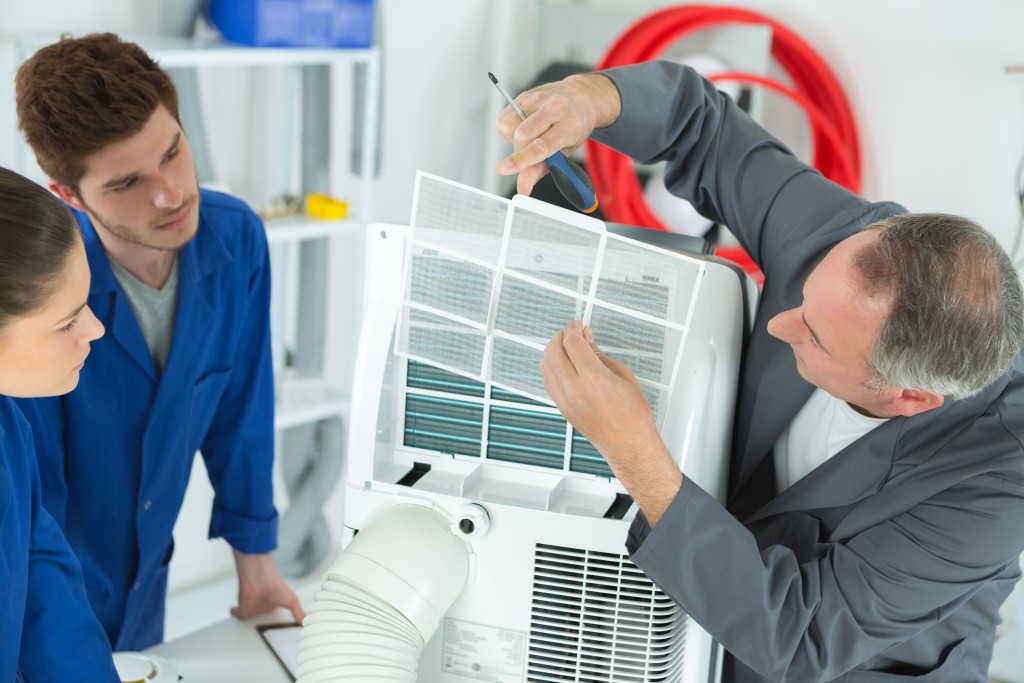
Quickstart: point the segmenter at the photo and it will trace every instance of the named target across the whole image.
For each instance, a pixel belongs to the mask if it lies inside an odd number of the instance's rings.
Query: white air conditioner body
[[[551,681],[651,681],[713,683],[718,679],[721,653],[710,637],[628,560],[624,546],[627,530],[638,511],[617,480],[604,471],[592,452],[567,458],[563,467],[541,466],[532,457],[548,457],[544,439],[558,441],[558,411],[532,403],[520,403],[486,383],[469,382],[396,355],[394,337],[403,302],[403,268],[407,268],[412,227],[384,224],[371,226],[367,236],[365,303],[354,383],[345,484],[345,526],[357,534],[382,507],[397,503],[420,504],[441,512],[465,540],[469,554],[469,580],[422,651],[416,680],[428,683]],[[723,500],[742,339],[747,325],[743,302],[754,290],[736,268],[706,258],[700,289],[692,308],[671,400],[663,407],[662,436],[686,475],[719,499]],[[517,440],[512,449],[527,455],[509,458],[502,444]],[[447,447],[448,436],[467,446]]]

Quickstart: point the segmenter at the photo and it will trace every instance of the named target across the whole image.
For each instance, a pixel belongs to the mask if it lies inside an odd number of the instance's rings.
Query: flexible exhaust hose
[[[416,504],[393,504],[380,508],[324,574],[322,586],[304,620],[300,638],[297,673],[297,683],[320,683],[326,681],[362,681],[415,682],[419,656],[425,643],[432,637],[445,613],[461,593],[469,577],[469,548],[466,542],[452,533],[450,520],[436,509]]]

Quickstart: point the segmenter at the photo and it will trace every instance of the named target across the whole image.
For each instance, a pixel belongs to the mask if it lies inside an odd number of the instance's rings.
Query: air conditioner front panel
[[[394,226],[368,232],[367,303],[353,396],[373,398],[373,404],[353,403],[344,523],[356,531],[384,504],[409,501],[436,507],[454,519],[467,504],[486,509],[490,529],[471,539],[471,579],[422,653],[418,678],[422,683],[648,681],[699,683],[718,680],[712,639],[627,559],[623,542],[637,509],[600,454],[560,416],[528,368],[535,368],[544,342],[568,318],[590,315],[599,345],[634,369],[660,421],[662,437],[685,474],[721,500],[743,332],[742,282],[733,270],[713,261],[693,263],[635,247],[621,238],[601,238],[591,219],[577,223],[563,235],[571,259],[548,252],[560,216],[547,208],[509,223],[510,203],[426,178],[419,190],[426,217],[414,230]],[[586,273],[603,257],[603,277],[596,280]],[[471,217],[446,223],[456,205]],[[424,362],[415,349],[428,350],[443,362]],[[420,294],[433,288],[437,298]]]

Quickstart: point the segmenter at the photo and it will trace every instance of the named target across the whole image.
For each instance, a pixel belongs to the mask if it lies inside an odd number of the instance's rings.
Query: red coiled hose
[[[603,69],[653,60],[684,35],[728,23],[769,24],[773,32],[771,54],[793,81],[793,87],[759,75],[735,72],[710,75],[712,81],[732,80],[768,88],[792,100],[806,112],[812,128],[813,165],[828,178],[854,192],[860,190],[861,172],[858,133],[848,101],[835,76],[818,53],[791,30],[770,17],[746,9],[723,6],[687,5],[660,10],[644,17],[624,32],[611,46],[596,68]],[[589,139],[586,143],[586,164],[606,217],[611,221],[664,230],[668,229],[648,207],[631,161],[628,157]],[[740,249],[721,249],[718,254],[739,262],[751,273],[757,268]]]

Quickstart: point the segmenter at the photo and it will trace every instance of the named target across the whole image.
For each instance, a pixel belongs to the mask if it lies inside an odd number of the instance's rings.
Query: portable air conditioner
[[[298,681],[397,680],[431,683],[651,681],[703,683],[718,681],[721,654],[712,639],[628,560],[623,543],[637,508],[601,457],[540,394],[534,356],[553,330],[586,314],[604,351],[627,362],[644,384],[666,442],[688,476],[719,499],[723,498],[739,362],[752,286],[740,270],[705,255],[685,259],[617,237],[612,245],[601,222],[518,196],[510,202],[428,176],[420,176],[412,226],[374,225],[368,231],[364,312],[353,391],[345,495],[345,525],[355,536],[329,571],[303,628]],[[496,265],[492,268],[477,229],[490,223]],[[643,310],[624,322],[627,303]],[[499,354],[520,339],[511,356]],[[601,258],[604,270],[588,270]]]

